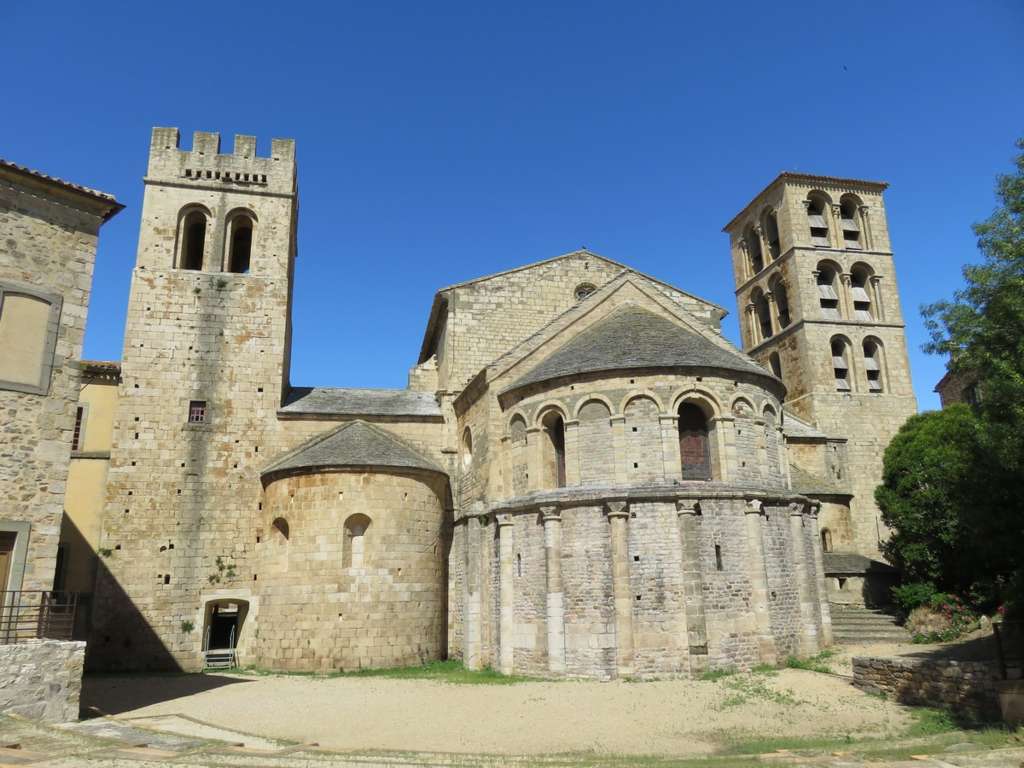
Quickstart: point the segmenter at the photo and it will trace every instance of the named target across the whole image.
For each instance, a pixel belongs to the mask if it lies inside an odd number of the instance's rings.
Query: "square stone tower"
[[[105,667],[195,668],[199,663],[205,606],[217,595],[246,605],[255,578],[248,561],[255,542],[260,493],[259,470],[275,452],[276,412],[288,387],[291,281],[296,251],[297,182],[293,140],[274,139],[269,157],[257,157],[255,137],[236,135],[232,154],[220,154],[219,134],[196,132],[190,152],[180,149],[177,128],[154,128],[151,141],[136,265],[132,278],[105,511],[90,663]]]
[[[830,435],[848,440],[847,480],[853,494],[848,521],[837,521],[832,536],[835,550],[876,557],[887,534],[874,501],[874,490],[881,480],[883,451],[905,420],[918,411],[908,364],[904,326],[883,197],[886,183],[782,172],[723,229],[729,234],[743,349],[782,379],[787,387],[786,409]]]

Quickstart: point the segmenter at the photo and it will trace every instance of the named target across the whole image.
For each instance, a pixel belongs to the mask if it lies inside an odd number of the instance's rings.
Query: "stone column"
[[[853,307],[851,295],[852,274],[843,272],[840,276],[840,310],[843,319],[853,319]]]
[[[632,676],[634,669],[633,612],[628,557],[628,537],[627,532],[628,506],[626,501],[608,501],[606,505],[610,528],[610,534],[613,586],[613,596],[616,630],[616,655],[617,677]]]
[[[760,663],[776,664],[777,654],[770,622],[767,578],[765,566],[762,526],[763,505],[759,500],[753,499],[748,502],[746,512],[746,521],[748,552],[747,562],[748,574],[751,586],[751,602],[759,648]]]
[[[691,678],[697,678],[706,669],[708,660],[708,647],[706,622],[703,593],[703,576],[699,554],[699,541],[698,518],[701,514],[700,501],[686,500],[677,500],[677,509],[681,549],[681,558],[684,598],[685,621],[687,636],[688,658]]]
[[[779,464],[786,488],[792,488],[791,475],[785,438],[784,428],[781,421],[782,415],[781,413],[778,424],[775,428],[776,432],[776,442],[779,458]]]
[[[748,343],[748,347],[753,347],[758,345],[760,338],[760,331],[759,324],[755,315],[755,305],[751,302],[744,307],[746,316],[746,322],[749,338]]]
[[[869,210],[869,206],[865,205],[860,205],[859,210],[861,219],[862,245],[865,250],[874,249],[873,235],[871,228]]]
[[[512,448],[513,444],[509,435],[503,435],[500,440],[501,448],[501,457],[500,462],[502,481],[502,486],[501,490],[502,498],[510,498],[514,496],[513,465]]]
[[[765,234],[764,229],[761,225],[757,225],[755,228],[756,235],[758,238],[761,249],[762,258],[762,262],[765,267],[769,265],[772,261],[771,252]]]
[[[776,303],[774,294],[770,291],[765,293],[765,297],[767,304],[771,328],[773,336],[778,334],[781,330],[781,326],[779,322]]]
[[[626,458],[625,415],[614,415],[609,418],[611,428],[613,445],[614,465],[613,479],[616,485],[625,485],[628,481]]]
[[[511,675],[514,670],[514,602],[515,598],[514,581],[514,520],[511,514],[503,513],[496,515],[499,539],[499,669],[502,674]]]
[[[882,299],[882,294],[881,283],[882,277],[877,275],[870,276],[870,283],[872,291],[872,301],[874,316],[880,322],[884,322],[886,319],[885,305]]]
[[[813,593],[806,561],[806,548],[803,504],[792,502],[789,506],[790,538],[791,551],[798,593],[800,624],[800,630],[798,638],[798,647],[801,653],[807,655],[813,654],[819,649],[818,626],[820,615],[813,603]]]
[[[830,243],[833,248],[840,249],[844,247],[844,241],[843,232],[841,224],[841,207],[837,202],[830,205],[826,204],[824,214],[830,217]]]
[[[662,443],[664,477],[666,481],[679,480],[682,476],[682,464],[679,443],[678,415],[659,415]]]
[[[527,432],[527,490],[538,490],[543,488],[543,441],[544,437],[543,430],[539,427],[528,427]]]
[[[580,466],[579,419],[564,421],[565,435],[566,486],[577,486],[581,484]]]
[[[565,674],[565,650],[564,597],[561,573],[561,517],[557,506],[541,506],[540,511],[544,527],[546,566],[546,621],[549,671],[554,674]]]
[[[814,554],[813,563],[818,596],[818,603],[821,619],[821,643],[826,646],[831,645],[833,641],[832,625],[823,562],[823,555],[821,547],[818,514],[821,507],[816,504],[808,505],[808,518],[810,522],[813,545],[812,549]]]
[[[464,617],[464,662],[467,669],[476,670],[481,668],[481,620],[480,567],[480,522],[478,517],[474,515],[466,518],[466,561],[464,579],[465,586]]]

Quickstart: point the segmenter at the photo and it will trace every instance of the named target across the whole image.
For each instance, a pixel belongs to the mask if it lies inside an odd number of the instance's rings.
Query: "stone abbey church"
[[[196,133],[190,150],[181,150],[178,129],[156,128],[153,132],[121,365],[83,364],[115,392],[109,460],[95,532],[96,569],[88,658],[93,669],[197,668],[227,652],[241,664],[281,670],[328,670],[413,664],[446,657],[511,673],[599,678],[695,675],[708,668],[752,665],[813,652],[831,641],[830,604],[871,601],[889,571],[878,551],[886,535],[873,500],[885,445],[915,409],[881,183],[792,173],[780,174],[727,224],[744,350],[722,338],[723,308],[596,253],[581,250],[442,288],[434,296],[419,355],[402,390],[293,386],[289,380],[298,191],[294,143],[274,139],[269,157],[257,156],[253,137],[238,136],[227,155],[215,133]]]

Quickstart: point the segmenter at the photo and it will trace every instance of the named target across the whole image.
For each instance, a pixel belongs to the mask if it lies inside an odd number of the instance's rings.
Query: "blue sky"
[[[298,148],[301,204],[292,381],[299,385],[404,386],[408,367],[414,364],[433,293],[441,286],[586,246],[727,307],[725,332],[738,341],[727,240],[720,227],[782,169],[890,181],[887,203],[909,340],[913,378],[922,409],[938,406],[932,390],[944,363],[918,351],[925,338],[918,305],[949,295],[960,283],[960,266],[978,257],[970,225],[992,211],[994,175],[1010,168],[1014,139],[1024,134],[1024,4],[1016,0],[866,2],[854,3],[516,2],[211,3],[185,6],[151,3],[10,3],[3,10],[6,68],[0,119],[0,156],[114,194],[128,207],[102,230],[85,349],[87,358],[119,359],[130,275],[135,253],[150,126],[179,126],[187,147],[193,130],[220,130],[225,152],[234,133],[256,134],[263,154],[273,136],[294,137]]]

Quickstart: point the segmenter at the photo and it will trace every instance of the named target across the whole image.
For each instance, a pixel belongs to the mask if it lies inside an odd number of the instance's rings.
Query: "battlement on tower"
[[[152,132],[146,181],[168,182],[197,188],[248,191],[263,191],[280,194],[294,194],[296,185],[295,143],[293,139],[272,139],[270,157],[261,157],[256,154],[256,136],[235,135],[231,154],[221,154],[220,133],[194,131],[191,150],[180,149],[180,133],[178,128],[155,127]]]

